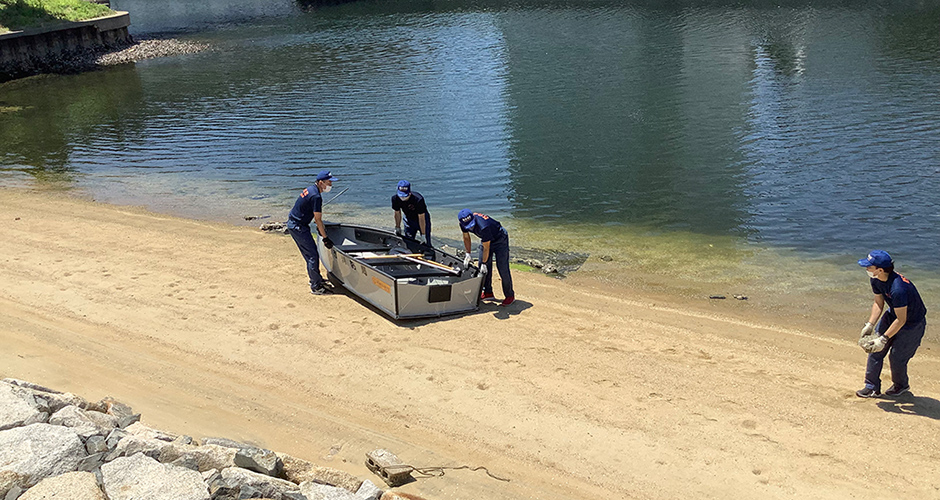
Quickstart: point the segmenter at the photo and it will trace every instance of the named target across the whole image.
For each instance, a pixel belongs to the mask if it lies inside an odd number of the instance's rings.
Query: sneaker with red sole
[[[501,306],[508,306],[515,302],[515,299],[513,295],[512,297],[508,297],[503,300],[500,305]]]
[[[489,293],[483,292],[481,295],[480,299],[485,301],[486,300],[493,300],[496,298],[495,297],[493,293]]]

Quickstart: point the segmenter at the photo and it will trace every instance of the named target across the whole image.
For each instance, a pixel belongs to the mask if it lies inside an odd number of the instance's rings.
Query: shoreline
[[[511,483],[496,482],[477,472],[454,471],[441,478],[422,479],[400,489],[429,498],[607,498],[746,497],[777,498],[928,497],[940,489],[933,425],[940,419],[940,358],[925,344],[909,368],[916,396],[910,401],[862,400],[853,396],[864,372],[864,356],[854,343],[855,330],[830,319],[776,321],[793,315],[789,309],[763,311],[760,300],[708,302],[680,281],[657,285],[656,276],[606,280],[600,259],[563,281],[532,273],[514,273],[520,303],[506,310],[485,306],[475,314],[424,321],[392,322],[349,296],[312,297],[307,293],[302,263],[291,239],[250,228],[165,216],[139,208],[108,205],[33,189],[5,188],[0,189],[0,211],[8,216],[0,230],[0,272],[7,283],[0,293],[0,374],[95,397],[111,395],[149,416],[148,425],[190,435],[222,435],[299,456],[320,457],[324,464],[365,477],[364,452],[381,447],[418,466],[459,465],[483,466]],[[871,435],[869,425],[886,431]]]

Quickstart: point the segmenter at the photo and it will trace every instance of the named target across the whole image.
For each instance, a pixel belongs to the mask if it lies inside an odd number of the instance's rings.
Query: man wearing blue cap
[[[402,236],[401,224],[402,220],[402,213],[404,213],[404,236],[411,239],[415,238],[418,231],[424,236],[427,245],[431,246],[431,239],[430,235],[431,225],[430,217],[424,197],[419,193],[411,190],[411,183],[405,179],[398,182],[396,194],[392,196],[391,202],[395,220],[395,231],[397,235]]]
[[[481,272],[484,273],[483,288],[481,300],[494,299],[492,284],[492,262],[495,255],[496,264],[502,283],[502,287],[505,298],[500,305],[507,306],[515,302],[509,263],[509,240],[507,232],[498,221],[484,214],[472,212],[468,209],[462,209],[458,215],[458,222],[462,231],[466,254],[464,265],[469,265],[471,246],[470,232],[481,238],[479,263]]]
[[[319,271],[319,256],[316,243],[312,236],[310,225],[311,221],[315,222],[318,232],[326,248],[332,248],[333,242],[329,239],[322,221],[322,194],[331,191],[332,182],[337,179],[332,176],[330,170],[323,170],[317,175],[315,184],[304,189],[298,198],[289,214],[287,225],[290,234],[297,245],[306,263],[312,293],[316,295],[322,295],[329,292]]]
[[[865,351],[869,353],[865,377],[865,387],[856,392],[857,396],[867,398],[881,396],[881,373],[885,357],[889,357],[893,384],[883,395],[894,397],[910,392],[907,365],[916,352],[925,333],[926,323],[926,308],[914,284],[894,270],[894,262],[890,255],[882,250],[874,250],[857,263],[866,269],[875,298],[869,319],[862,330],[859,343]],[[875,327],[874,322],[881,316],[886,302],[889,307]]]

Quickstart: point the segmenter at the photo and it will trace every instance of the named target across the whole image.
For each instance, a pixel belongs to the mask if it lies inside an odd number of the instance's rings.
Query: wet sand
[[[222,436],[243,440],[373,479],[363,463],[365,453],[382,446],[416,467],[482,465],[508,483],[468,470],[447,471],[444,477],[419,479],[399,489],[434,499],[809,498],[940,498],[940,362],[933,347],[925,344],[910,365],[915,396],[898,401],[856,399],[865,357],[854,343],[857,326],[749,301],[711,301],[639,280],[612,282],[594,276],[604,264],[589,260],[584,271],[562,281],[531,273],[514,273],[519,301],[507,310],[488,304],[475,314],[443,319],[395,323],[348,295],[317,297],[308,294],[302,261],[291,238],[243,227],[189,220],[65,197],[56,192],[2,188],[0,200],[0,376],[20,378],[95,399],[110,395],[144,413],[146,425],[195,436]],[[864,321],[865,310],[842,312]]]

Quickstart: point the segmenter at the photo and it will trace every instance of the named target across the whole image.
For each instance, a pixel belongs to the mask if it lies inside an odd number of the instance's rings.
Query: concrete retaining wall
[[[67,66],[64,62],[81,54],[91,52],[99,52],[109,48],[124,46],[131,42],[127,29],[130,24],[129,14],[125,12],[118,12],[112,15],[79,22],[69,22],[41,28],[36,28],[0,34],[0,82],[12,79],[48,71],[61,71]]]

